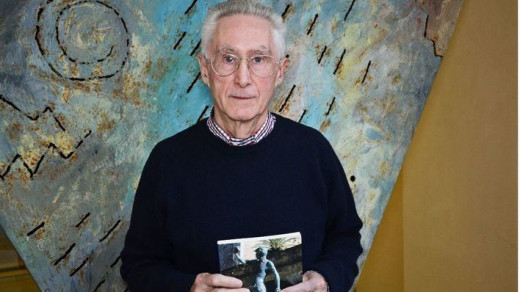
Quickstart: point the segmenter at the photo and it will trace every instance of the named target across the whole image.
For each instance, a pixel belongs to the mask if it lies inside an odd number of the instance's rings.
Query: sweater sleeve
[[[131,291],[189,291],[196,275],[184,273],[175,269],[173,259],[170,255],[171,248],[165,233],[164,215],[157,191],[157,187],[160,175],[159,162],[161,158],[156,146],[150,155],[143,170],[134,201],[129,230],[126,235],[124,248],[121,255],[122,262],[121,271],[122,278],[126,281]]]
[[[359,232],[362,226],[362,222],[357,213],[352,193],[349,186],[342,165],[328,142],[329,149],[326,153],[325,163],[326,167],[323,169],[324,179],[328,187],[328,214],[326,232],[322,252],[319,258],[310,269],[318,272],[323,275],[327,282],[331,292],[349,291],[358,273],[357,259],[363,250],[360,241],[361,237]]]

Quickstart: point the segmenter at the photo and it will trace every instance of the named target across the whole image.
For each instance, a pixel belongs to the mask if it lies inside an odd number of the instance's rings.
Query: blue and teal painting
[[[0,223],[39,286],[44,291],[124,290],[125,286],[119,275],[120,254],[128,225],[135,191],[144,162],[155,143],[195,123],[209,114],[211,107],[209,92],[200,79],[196,56],[200,51],[200,28],[208,7],[219,1],[114,0],[2,0],[0,6]],[[288,55],[290,63],[285,82],[278,88],[271,105],[273,111],[320,130],[330,141],[341,160],[353,191],[358,212],[363,221],[362,242],[365,250],[358,263],[362,266],[370,247],[445,51],[463,0],[293,0],[265,1],[282,15],[288,27]]]

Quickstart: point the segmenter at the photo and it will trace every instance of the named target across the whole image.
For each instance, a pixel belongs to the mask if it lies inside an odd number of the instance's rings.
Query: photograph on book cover
[[[218,245],[220,269],[223,274],[238,278],[243,281],[243,287],[249,288],[251,291],[264,292],[277,291],[301,282],[302,264],[302,242],[300,232],[261,237],[222,240],[217,242]]]

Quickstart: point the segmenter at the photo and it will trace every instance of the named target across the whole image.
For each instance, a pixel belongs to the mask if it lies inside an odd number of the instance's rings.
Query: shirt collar
[[[221,139],[228,144],[234,146],[243,146],[256,144],[272,132],[276,119],[276,117],[270,112],[269,112],[266,120],[260,128],[260,129],[247,138],[242,139],[233,137],[227,133],[220,127],[216,123],[213,118],[213,109],[211,114],[207,121],[207,125],[212,134]]]

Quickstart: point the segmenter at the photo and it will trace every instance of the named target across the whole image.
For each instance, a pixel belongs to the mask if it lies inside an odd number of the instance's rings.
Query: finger
[[[308,292],[313,291],[312,288],[312,283],[307,281],[308,282],[303,282],[293,286],[288,287],[282,290],[281,292]]]
[[[317,272],[313,271],[308,271],[303,274],[303,278],[302,278],[304,282],[307,281],[317,278],[322,279],[324,279],[322,275]]]
[[[303,282],[299,284],[289,287],[280,292],[308,292],[327,291],[327,284],[322,275],[318,273],[313,271],[308,271],[303,276]]]
[[[245,288],[237,288],[239,289],[231,288],[213,288],[209,291],[214,292],[250,292],[250,290]]]
[[[324,277],[319,273],[315,271],[307,271],[303,276],[303,282],[311,282],[314,291],[328,291],[328,286],[326,281]]]
[[[236,278],[219,274],[213,274],[213,278],[215,285],[213,286],[217,287],[230,288],[241,288],[243,283],[242,282],[242,281]]]
[[[194,290],[190,290],[193,292],[209,292],[207,291],[214,292],[250,292],[250,290],[245,288],[218,288],[206,286],[203,288],[198,288]]]
[[[241,288],[242,286],[242,281],[236,278],[219,274],[205,274],[202,283],[206,285],[211,287],[228,288]]]

